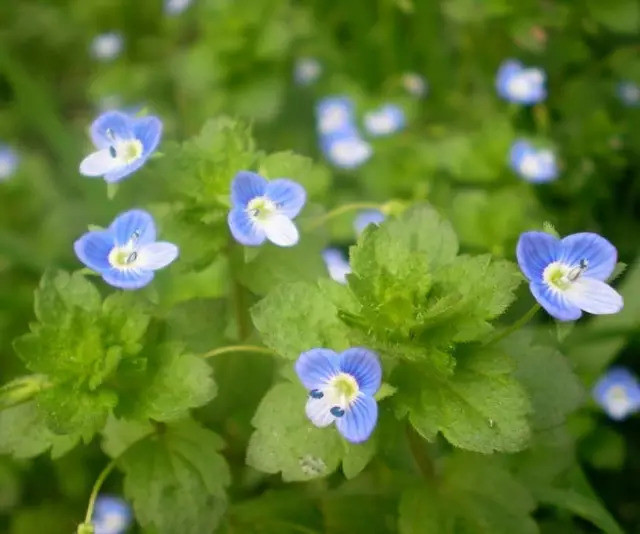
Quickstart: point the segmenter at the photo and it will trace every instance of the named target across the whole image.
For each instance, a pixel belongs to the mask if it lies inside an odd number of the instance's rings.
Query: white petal
[[[596,314],[611,314],[619,312],[623,306],[623,301],[622,296],[606,283],[596,279],[587,277],[581,277],[572,284],[564,293],[566,297],[572,304],[589,313]]]
[[[276,245],[284,247],[289,247],[295,245],[299,239],[299,233],[294,223],[287,217],[279,213],[275,213],[259,224],[263,227],[263,228],[268,239]]]
[[[86,176],[101,176],[118,168],[123,165],[119,159],[112,157],[109,148],[106,148],[93,153],[86,157],[80,164],[80,173]]]
[[[327,398],[327,394],[324,397],[319,399],[311,397],[308,400],[305,409],[307,416],[316,427],[326,427],[337,419],[330,413],[331,408],[335,405]]]
[[[138,256],[135,263],[135,267],[148,270],[156,270],[165,267],[177,258],[179,251],[178,247],[172,243],[162,242],[155,242],[141,247],[138,251]]]

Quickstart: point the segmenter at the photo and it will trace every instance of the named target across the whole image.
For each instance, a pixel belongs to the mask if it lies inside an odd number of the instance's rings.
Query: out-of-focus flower
[[[92,124],[90,132],[93,143],[98,150],[85,158],[80,165],[80,173],[89,177],[103,176],[106,182],[117,182],[128,176],[140,168],[158,146],[162,132],[162,122],[155,116],[136,117],[117,111],[108,111],[99,116]]]
[[[346,169],[353,169],[358,167],[365,163],[373,154],[373,150],[370,144],[361,137],[355,128],[347,127],[346,129],[322,136],[320,142],[322,150],[328,160],[335,166]]]
[[[534,183],[540,183],[552,181],[558,177],[558,170],[555,155],[550,149],[536,149],[532,144],[525,140],[518,140],[512,144],[510,152],[509,160],[511,168],[527,181]]]
[[[122,51],[124,46],[124,40],[122,35],[117,32],[106,32],[95,37],[91,44],[91,52],[94,58],[101,61],[110,61],[118,57]]]
[[[551,315],[561,321],[575,320],[581,317],[583,311],[593,314],[615,314],[623,308],[623,300],[620,294],[605,282],[612,273],[617,262],[617,251],[609,241],[594,233],[579,233],[568,236],[560,240],[546,232],[524,232],[519,239],[516,252],[520,268],[529,281],[531,292],[540,305]]]
[[[543,70],[539,68],[525,68],[519,61],[510,59],[502,63],[498,71],[496,81],[496,88],[499,95],[506,100],[513,102],[530,105],[543,101],[546,97],[546,91],[545,84],[546,76]]]
[[[311,85],[319,78],[322,73],[322,65],[316,58],[310,57],[303,57],[296,60],[294,68],[294,80],[296,84],[303,86]]]
[[[306,191],[300,184],[287,179],[279,179],[268,181],[258,174],[247,171],[240,171],[235,177],[231,186],[231,201],[232,207],[228,216],[228,224],[233,237],[241,244],[249,246],[260,246],[266,239],[281,247],[289,247],[295,245],[299,239],[299,232],[293,220],[300,212],[306,201]]]
[[[377,354],[365,348],[351,348],[339,354],[329,349],[315,348],[301,354],[295,365],[296,372],[302,383],[309,392],[309,396],[306,406],[306,415],[316,427],[325,427],[335,423],[339,432],[350,442],[359,443],[368,439],[376,425],[378,412],[377,403],[374,397],[381,384],[382,369]]]
[[[115,496],[101,495],[96,500],[92,521],[95,534],[123,534],[131,524],[132,520],[132,513],[128,504],[123,500]]]
[[[328,248],[323,251],[322,255],[328,271],[331,278],[335,281],[342,284],[346,284],[347,280],[346,276],[352,271],[348,261],[342,251],[336,248]]]
[[[341,96],[335,97],[328,97],[319,101],[316,106],[316,117],[318,133],[323,136],[353,128],[354,122],[354,114],[353,103],[350,98]]]
[[[164,10],[167,15],[173,16],[178,15],[185,11],[189,7],[193,0],[165,0],[164,5]]]
[[[120,214],[106,230],[92,231],[85,234],[74,243],[74,250],[77,256],[84,265],[100,274],[107,284],[123,289],[138,289],[150,283],[154,276],[154,272],[167,266],[177,258],[179,251],[176,245],[166,242],[156,242],[156,229],[152,216],[147,212],[140,210],[133,210]]]
[[[7,145],[0,143],[0,182],[9,179],[15,172],[19,163],[19,157],[14,149]]]
[[[366,113],[364,117],[364,122],[365,128],[370,135],[375,136],[388,136],[404,128],[405,124],[405,115],[403,110],[399,106],[392,104],[387,104],[377,109]]]
[[[426,79],[422,76],[413,72],[407,72],[402,75],[401,80],[402,85],[407,92],[413,96],[419,98],[426,96],[428,89],[428,85]]]
[[[364,231],[367,226],[371,224],[378,225],[384,221],[385,215],[381,211],[373,209],[361,211],[355,218],[354,221],[354,227],[356,235],[360,235]]]
[[[615,420],[622,420],[634,413],[640,411],[640,385],[637,378],[628,369],[621,367],[615,367],[608,370],[599,380],[596,384],[593,390],[593,396],[596,401],[610,417]]]
[[[629,107],[636,107],[640,106],[640,85],[637,84],[631,81],[622,81],[617,86],[617,92],[618,96],[622,103]]]

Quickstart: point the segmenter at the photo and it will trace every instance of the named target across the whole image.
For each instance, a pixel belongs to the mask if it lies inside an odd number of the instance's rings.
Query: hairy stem
[[[209,358],[223,354],[237,352],[243,352],[262,353],[271,355],[275,355],[274,351],[265,347],[258,346],[252,345],[235,345],[229,346],[221,347],[214,349],[202,355],[202,358]]]
[[[108,476],[114,469],[118,458],[113,458],[102,471],[99,475],[95,482],[90,496],[86,514],[85,517],[85,524],[89,524],[93,515],[96,500],[100,490],[104,482]]]
[[[508,336],[515,331],[519,329],[531,320],[541,307],[538,303],[537,303],[532,306],[533,307],[519,319],[510,326],[504,329],[498,333],[490,337],[482,344],[486,346],[493,344],[503,339]]]
[[[382,204],[370,202],[355,202],[340,206],[326,213],[311,220],[306,229],[309,230],[313,230],[321,226],[321,225],[334,218],[350,211],[370,209],[382,209]]]

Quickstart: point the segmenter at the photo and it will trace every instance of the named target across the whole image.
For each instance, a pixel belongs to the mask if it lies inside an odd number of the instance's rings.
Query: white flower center
[[[349,139],[339,140],[331,144],[329,148],[330,159],[340,165],[346,165],[348,166],[360,164],[366,160],[371,156],[372,151],[369,144],[357,138],[347,138]]]
[[[629,409],[631,404],[626,389],[619,385],[610,387],[606,394],[606,401],[608,410],[616,416],[620,417],[626,414]]]
[[[573,283],[585,272],[588,267],[588,263],[586,259],[582,259],[575,265],[570,265],[557,261],[550,264],[543,270],[543,280],[552,288],[556,290],[565,291],[570,288]]]
[[[135,269],[139,256],[137,242],[140,236],[140,233],[137,229],[132,235],[128,242],[123,246],[115,246],[109,254],[108,259],[109,263],[116,269],[123,270]]]
[[[537,177],[540,173],[540,162],[537,154],[526,154],[522,159],[520,163],[520,170],[522,174],[528,177]]]
[[[349,114],[343,105],[333,104],[323,111],[322,115],[319,118],[319,131],[324,134],[333,132],[343,127],[349,120]]]
[[[383,112],[371,114],[366,118],[367,126],[370,132],[378,134],[384,134],[391,133],[397,128],[397,122],[395,117],[390,112]]]
[[[360,394],[360,389],[357,382],[353,376],[347,373],[342,372],[332,377],[322,389],[318,389],[310,391],[310,397],[317,399],[323,399],[323,403],[329,411],[331,415],[338,418],[344,416],[345,413]]]
[[[254,222],[264,222],[277,211],[277,205],[267,197],[261,196],[253,199],[249,202],[246,209],[249,216]]]

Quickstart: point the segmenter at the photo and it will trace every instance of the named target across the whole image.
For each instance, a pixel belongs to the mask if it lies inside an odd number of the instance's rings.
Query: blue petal
[[[247,171],[240,171],[235,176],[231,185],[231,201],[234,207],[246,207],[251,200],[257,197],[264,195],[267,187],[267,181],[261,176],[255,173]]]
[[[534,152],[534,148],[528,141],[524,140],[518,140],[512,144],[510,152],[510,165],[514,170],[518,171],[521,162],[524,157]]]
[[[506,99],[510,99],[510,94],[507,89],[507,86],[511,78],[519,73],[523,68],[522,64],[516,60],[510,59],[503,62],[499,68],[496,78],[496,88],[499,95]]]
[[[517,244],[516,252],[518,263],[522,271],[529,280],[534,281],[541,281],[544,269],[551,263],[559,259],[561,252],[560,240],[544,232],[534,232],[522,233]]]
[[[154,276],[154,272],[145,270],[133,269],[120,270],[113,267],[101,273],[105,282],[114,287],[131,290],[141,288],[150,283]]]
[[[156,228],[152,216],[147,212],[139,209],[135,209],[120,214],[112,223],[108,230],[113,233],[115,237],[115,241],[118,246],[123,246],[129,242],[133,237],[138,245],[142,245],[154,242],[156,239]]]
[[[587,260],[588,266],[583,275],[599,280],[604,281],[613,273],[617,260],[617,250],[609,241],[595,233],[584,232],[570,235],[561,240],[561,246],[562,250],[560,260],[561,261],[570,265],[577,265],[583,259]]]
[[[106,495],[100,495],[96,500],[94,511],[95,515],[116,514],[131,517],[131,511],[129,505],[122,499],[114,496]]]
[[[132,139],[134,136],[131,118],[127,115],[118,111],[107,111],[95,119],[90,128],[90,133],[92,141],[97,148],[105,148],[112,144],[114,140],[107,136],[107,131],[110,130],[116,138],[125,139]]]
[[[101,272],[112,268],[107,258],[115,245],[113,232],[107,231],[93,231],[85,234],[74,243],[74,251],[82,263],[94,271]]]
[[[546,283],[542,282],[531,282],[530,289],[537,302],[553,317],[561,321],[569,321],[576,320],[581,317],[582,311],[576,306],[570,303],[561,292],[550,289]]]
[[[266,237],[265,231],[260,227],[252,222],[244,208],[240,207],[236,207],[231,210],[228,215],[228,223],[231,233],[236,241],[246,246],[256,246],[260,245],[265,241]]]
[[[595,399],[600,403],[604,403],[606,400],[606,395],[611,387],[619,386],[627,389],[640,388],[640,386],[636,378],[627,368],[621,367],[612,367],[600,378],[594,387],[592,392]]]
[[[356,380],[361,391],[366,395],[372,396],[377,392],[380,387],[382,375],[382,369],[377,354],[374,352],[364,348],[355,347],[347,350],[340,354],[340,370],[353,376]]]
[[[159,118],[152,116],[146,116],[148,117],[137,118],[133,120],[133,131],[136,138],[142,143],[143,147],[142,158],[146,159],[157,147],[160,141],[163,126]]]
[[[317,129],[322,135],[331,134],[353,126],[354,113],[353,108],[354,108],[352,100],[347,97],[328,97],[321,100],[316,106],[316,113]]]
[[[382,223],[385,219],[385,215],[381,211],[373,209],[360,212],[356,217],[354,221],[354,226],[355,230],[358,235],[362,233],[370,224],[378,225]]]
[[[298,376],[305,387],[309,390],[318,389],[325,385],[331,378],[340,372],[339,364],[341,359],[338,354],[331,350],[322,348],[316,348],[302,353],[299,357],[295,364],[295,369]]]
[[[278,179],[268,182],[266,187],[265,196],[274,202],[277,206],[279,211],[290,219],[296,217],[306,202],[306,190],[299,184],[287,179]]]
[[[378,410],[376,401],[370,396],[364,395],[357,398],[342,417],[336,419],[336,425],[340,433],[349,441],[353,443],[359,443],[367,440],[370,436],[377,422]]]

